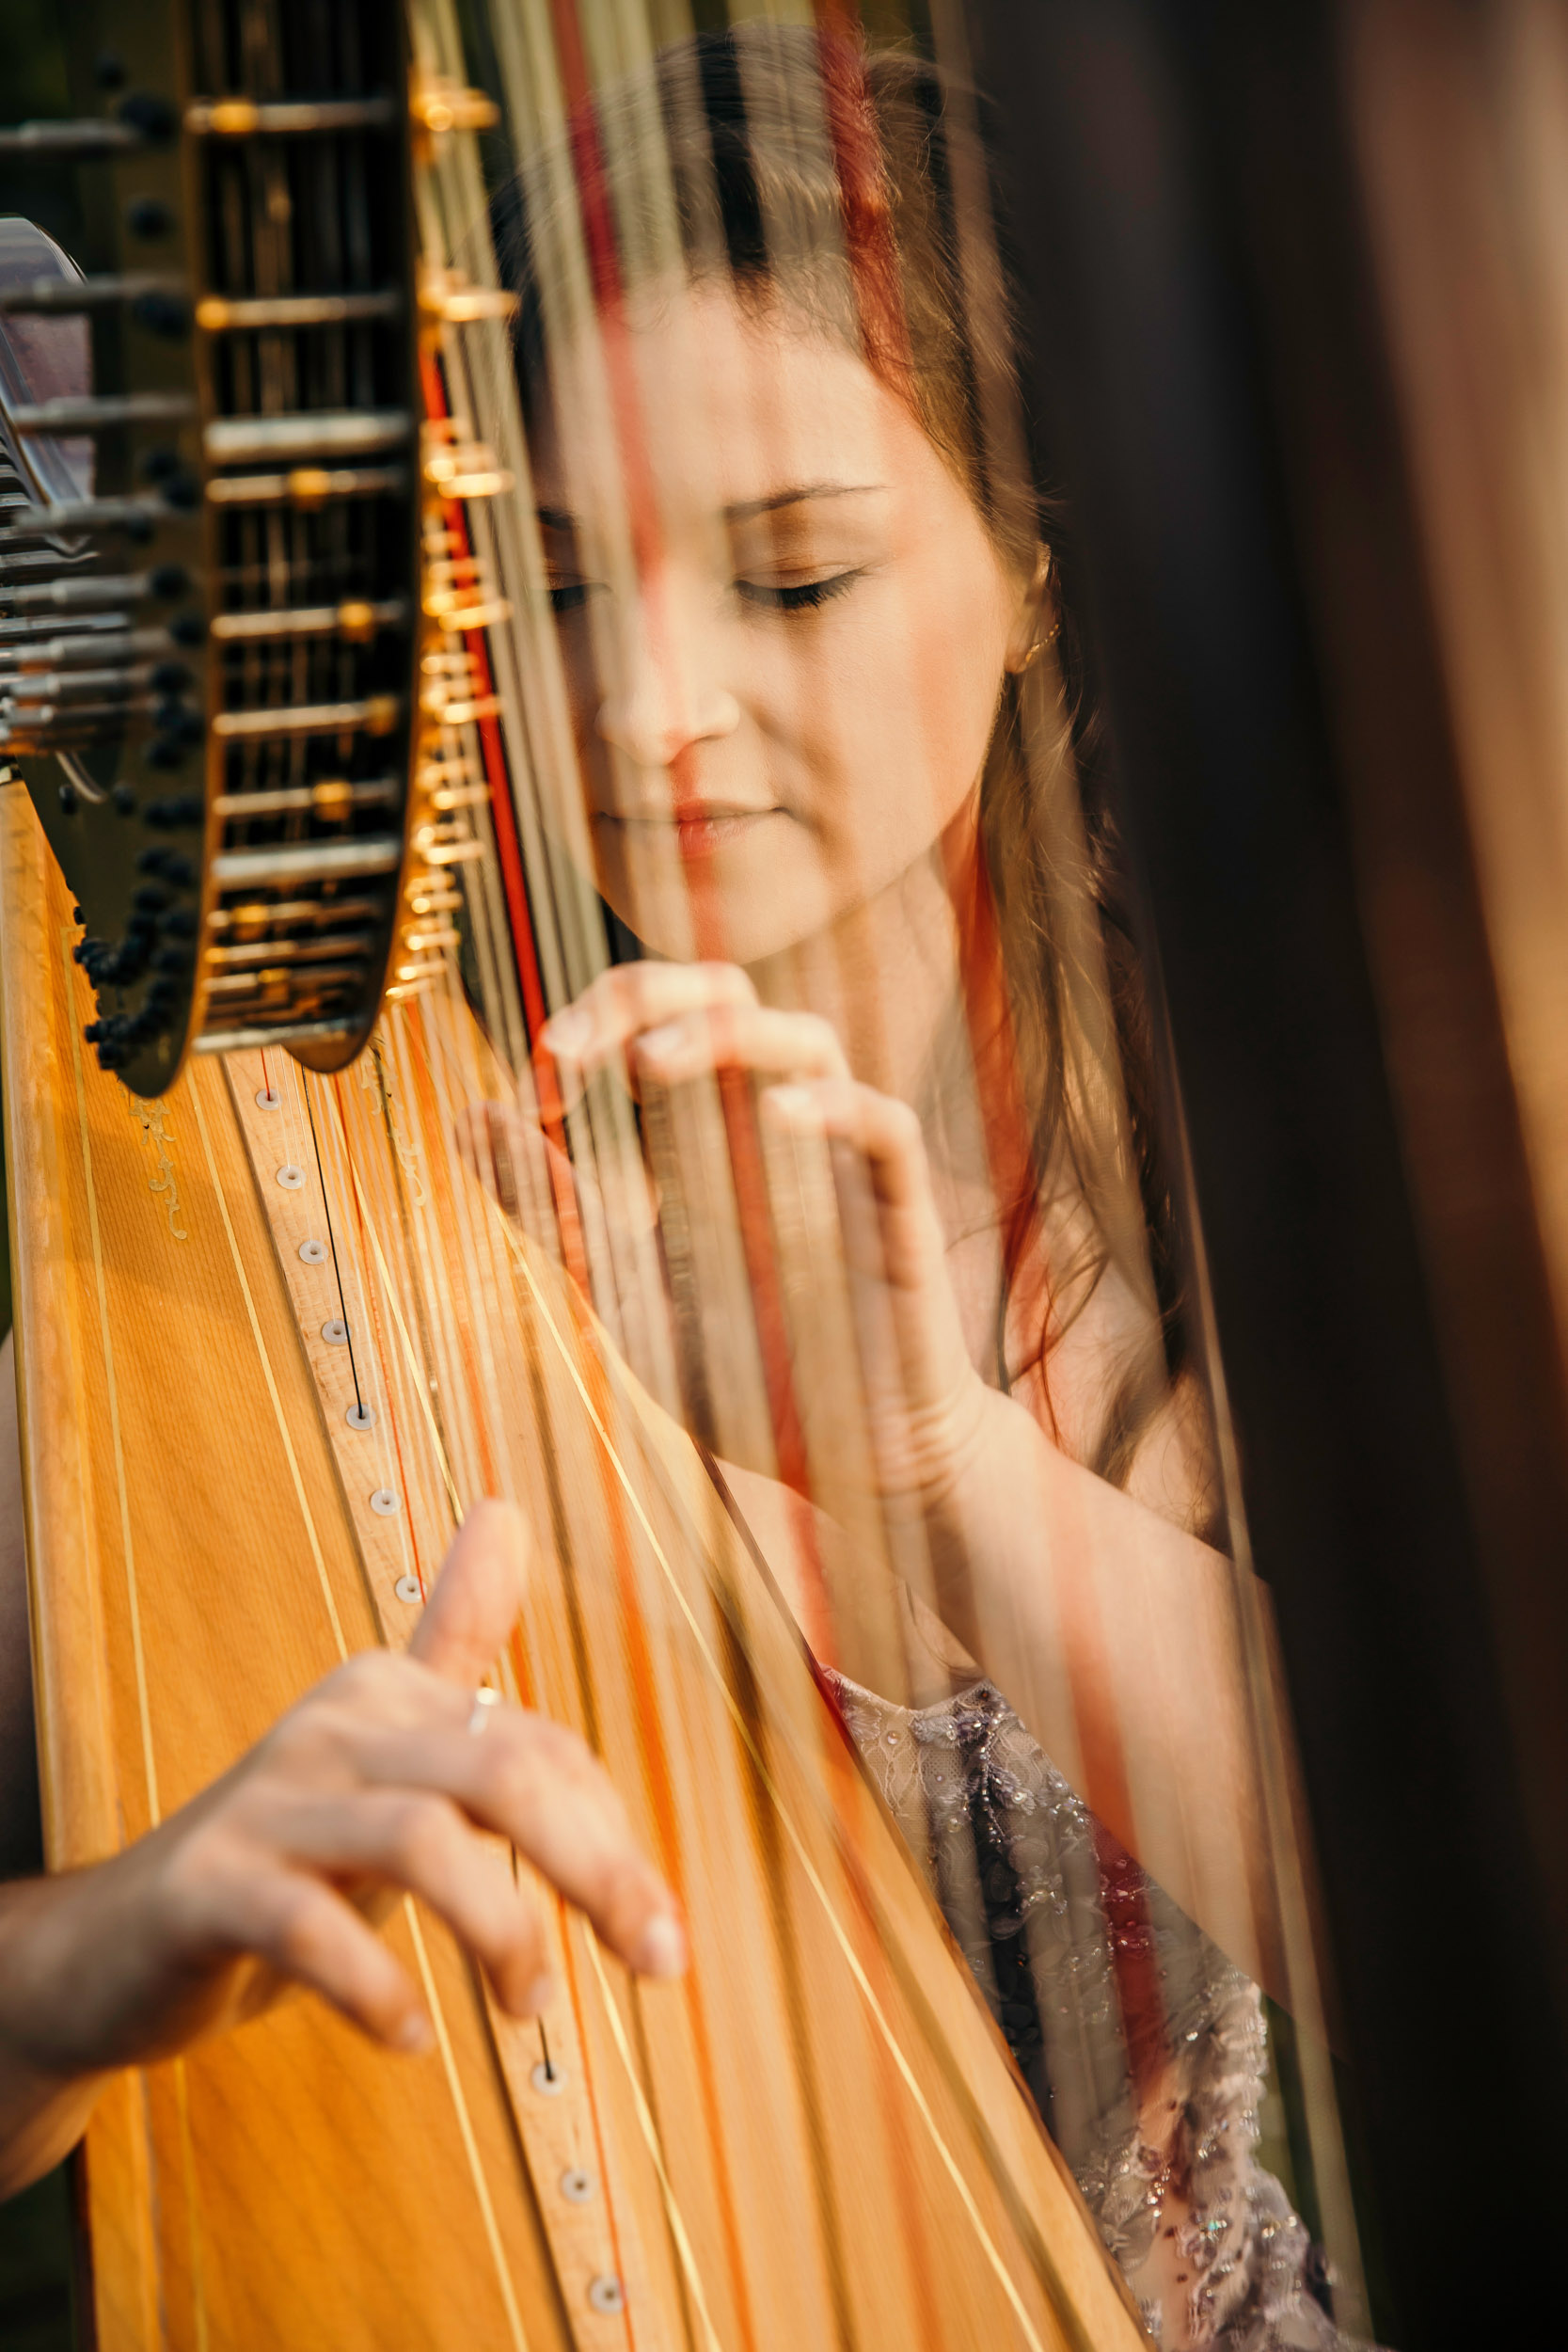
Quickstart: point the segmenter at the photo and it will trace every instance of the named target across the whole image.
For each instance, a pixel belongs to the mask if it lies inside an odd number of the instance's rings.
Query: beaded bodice
[[[993,1686],[979,1680],[937,1706],[908,1709],[830,1676],[848,1731],[925,1871],[1027,2082],[1158,2342],[1168,2346],[1219,2344],[1227,2352],[1347,2352],[1348,2344],[1313,2292],[1315,2252],[1279,2182],[1257,2161],[1258,2110],[1267,2074],[1267,2039],[1260,1993],[1107,1837]],[[1129,2062],[1126,2007],[1130,1960],[1156,1989],[1158,2062]]]

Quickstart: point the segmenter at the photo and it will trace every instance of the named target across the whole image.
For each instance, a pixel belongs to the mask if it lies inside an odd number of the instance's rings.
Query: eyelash
[[[788,586],[772,586],[752,580],[736,580],[734,586],[742,599],[762,610],[789,613],[816,610],[849,590],[863,575],[860,566],[827,578]],[[552,612],[560,617],[582,610],[596,583],[582,581],[553,586],[547,591]]]
[[[821,579],[788,586],[773,586],[743,580],[735,581],[736,592],[743,599],[766,611],[791,612],[818,609],[835,597],[847,593],[863,575],[861,566]]]

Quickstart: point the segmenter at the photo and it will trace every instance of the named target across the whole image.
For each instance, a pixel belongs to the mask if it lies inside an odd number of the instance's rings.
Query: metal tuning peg
[[[150,12],[167,47],[147,90],[102,103],[125,68],[78,93],[82,119],[0,134],[0,160],[64,161],[114,178],[114,201],[84,203],[90,245],[70,257],[28,223],[0,223],[0,747],[24,777],[82,912],[77,961],[98,1001],[86,1033],[102,1064],[145,1096],[163,1091],[186,1053],[274,1042],[325,1069],[350,1059],[375,1020],[399,930],[408,829],[420,452],[415,360],[420,314],[408,245],[411,146],[445,121],[410,113],[397,15],[370,0],[336,0],[347,24],[325,76],[316,52],[293,66],[281,0],[255,0],[261,36],[231,62],[239,78],[215,92],[189,84],[190,46],[175,40],[174,12]],[[296,192],[325,169],[347,216],[377,224],[362,247],[277,238]],[[282,517],[284,559],[259,565],[254,549]],[[140,267],[140,246],[160,239],[159,268]],[[259,398],[261,382],[293,387],[293,398]],[[112,34],[106,0],[84,0]]]

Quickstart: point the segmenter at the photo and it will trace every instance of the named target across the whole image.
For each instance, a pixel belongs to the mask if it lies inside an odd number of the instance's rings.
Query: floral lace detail
[[[1243,2352],[1352,2352],[1310,2286],[1315,2252],[1280,2184],[1257,2162],[1258,2107],[1267,2072],[1267,2039],[1259,1992],[1136,1867],[1141,1927],[1130,1930],[1107,1879],[1104,1841],[1091,1815],[990,1683],[979,1681],[936,1706],[909,1710],[832,1674],[828,1677],[849,1733],[923,1868],[1110,2249],[1126,2276],[1155,2342]],[[1169,2122],[1151,2137],[1148,2082],[1140,2102],[1130,2074],[1113,1940],[1126,1944],[1141,1934],[1158,1973],[1167,2051],[1154,2106]],[[1145,2276],[1163,2234],[1164,2293]]]

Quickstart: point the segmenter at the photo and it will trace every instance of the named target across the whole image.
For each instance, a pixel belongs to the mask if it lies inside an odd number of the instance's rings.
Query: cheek
[[[940,822],[944,824],[978,778],[994,723],[1007,645],[1008,613],[989,550],[980,560],[955,565],[943,578],[927,577],[923,583],[927,593],[910,597],[907,618],[911,726],[919,736],[926,781]]]
[[[794,748],[793,765],[806,783],[815,818],[827,836],[856,843],[861,860],[881,868],[906,861],[938,835],[969,794],[980,774],[994,721],[1006,645],[1006,622],[990,567],[971,566],[964,577],[882,581],[858,612],[821,633],[812,646],[753,674],[753,685],[768,693],[768,730]]]

